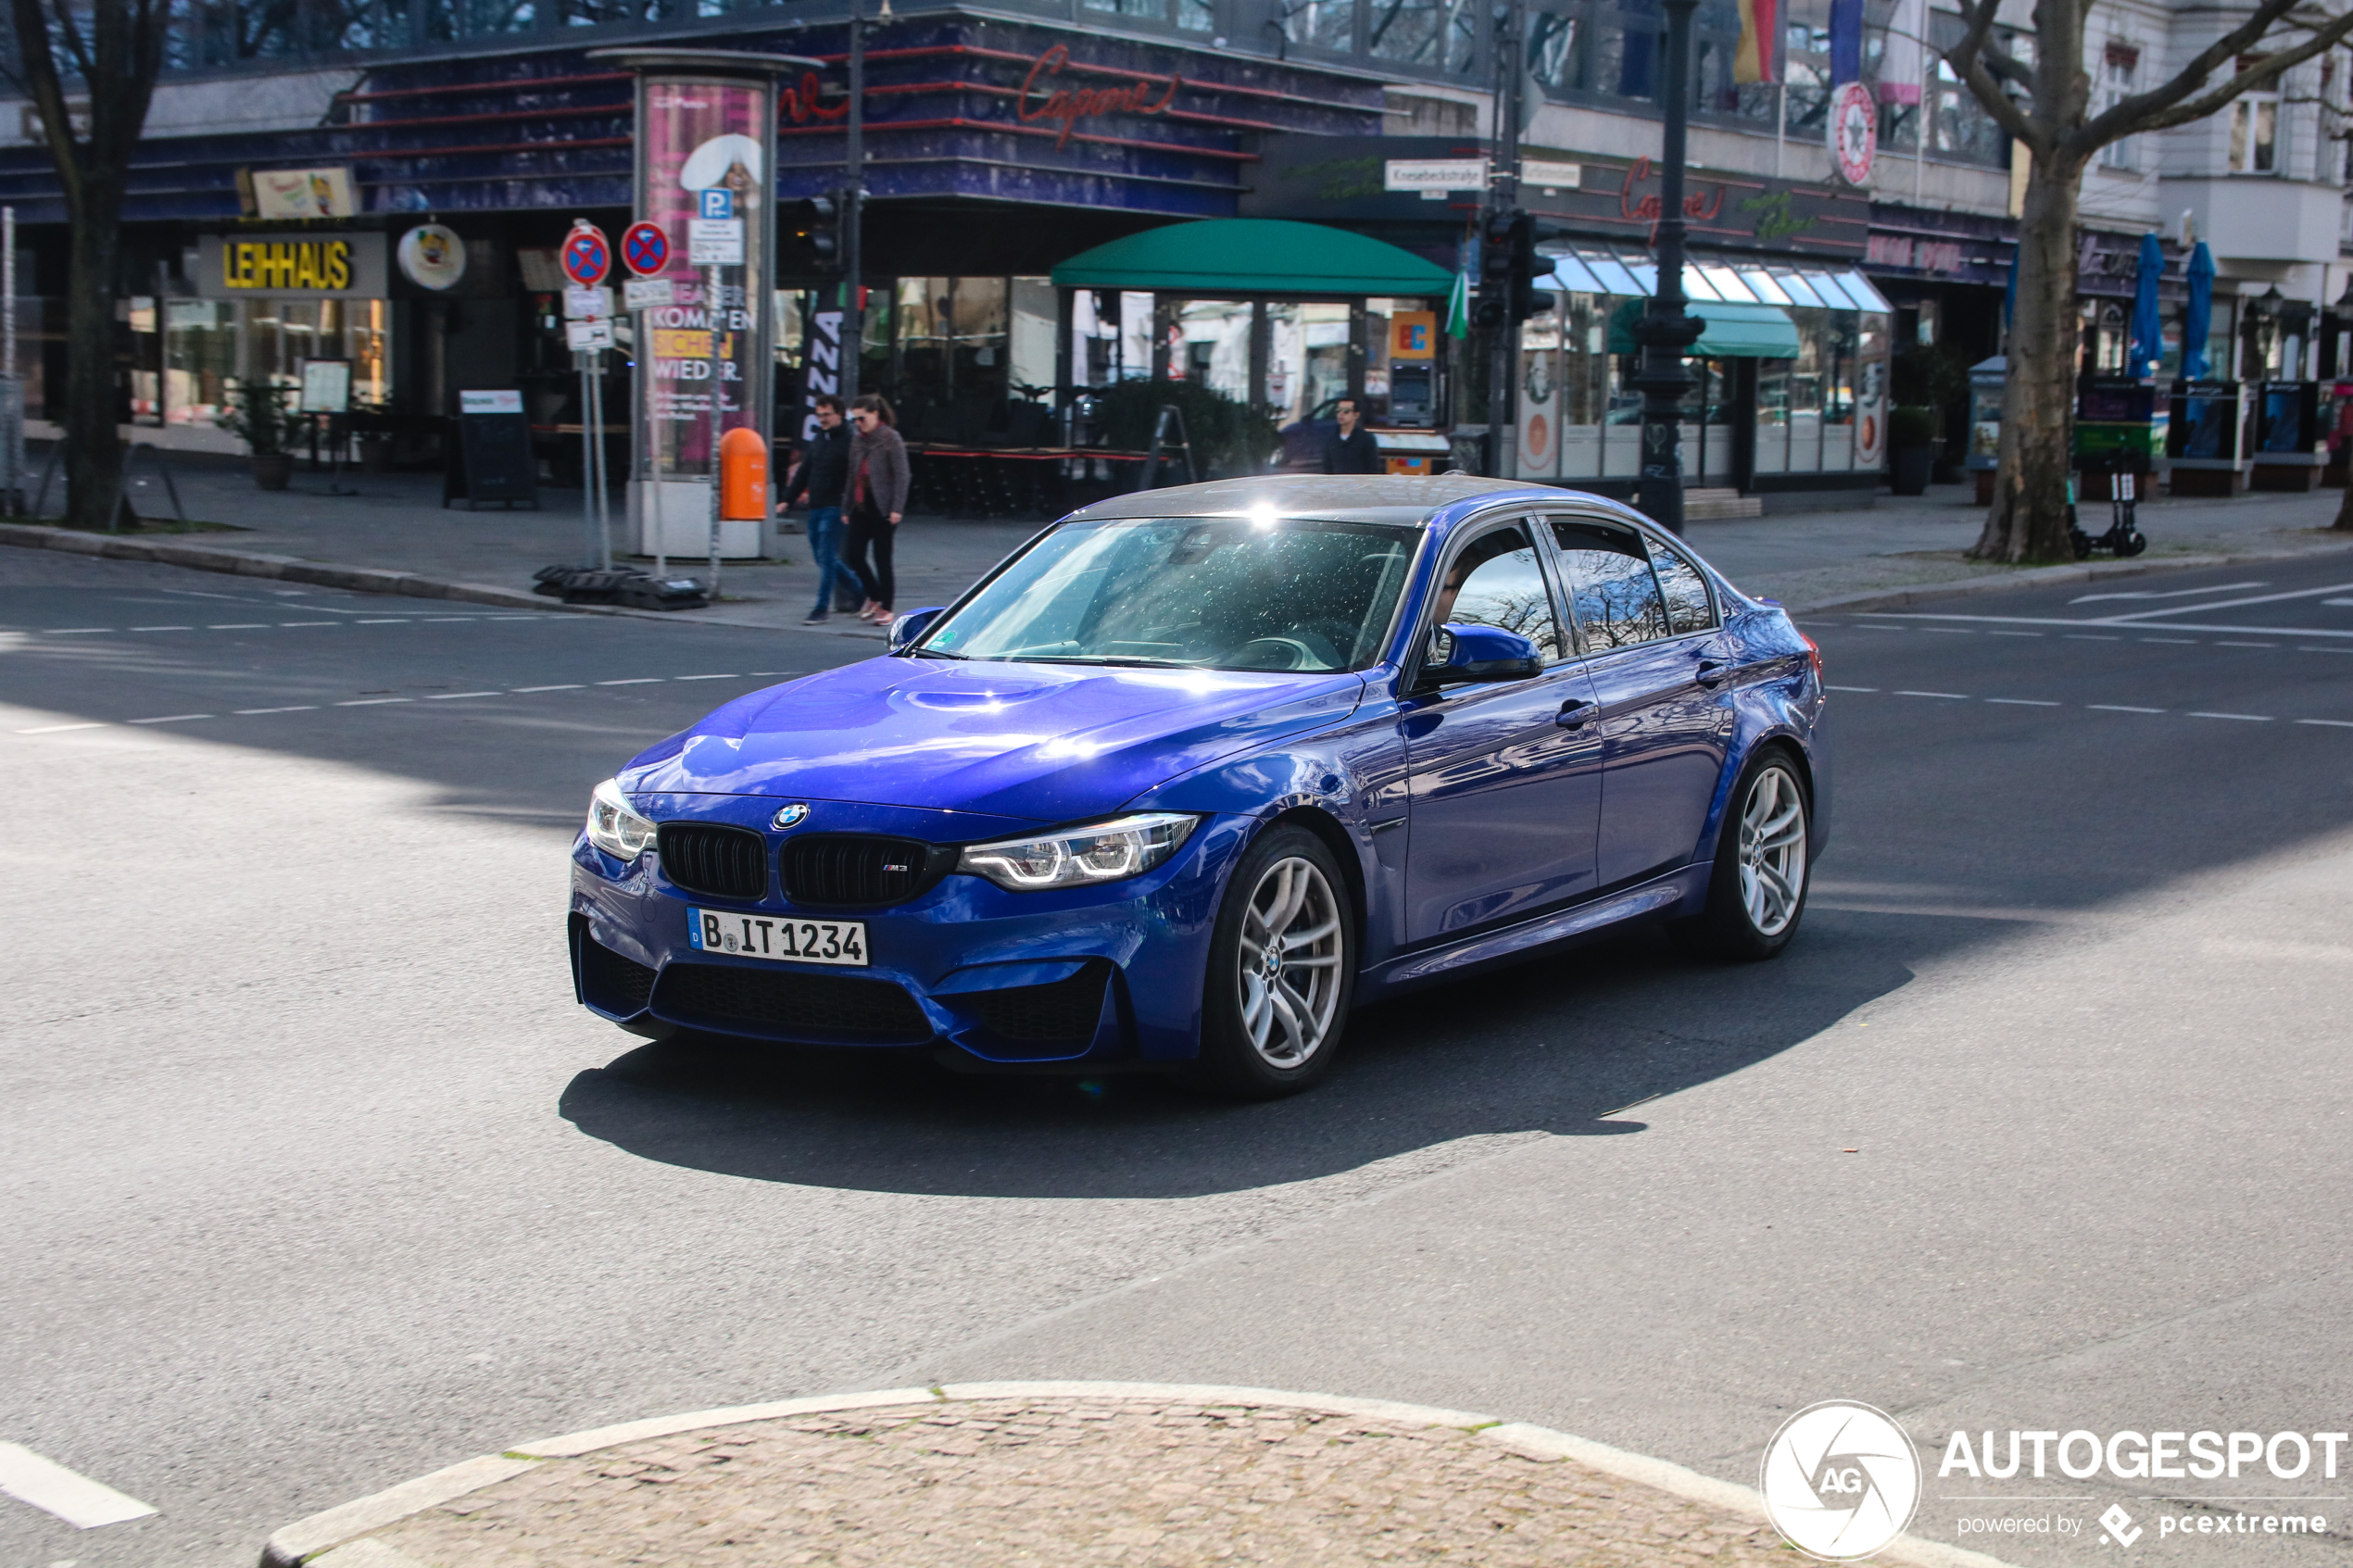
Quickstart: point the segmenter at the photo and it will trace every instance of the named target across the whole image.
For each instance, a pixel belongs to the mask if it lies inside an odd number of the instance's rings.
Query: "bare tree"
[[[15,69],[5,73],[31,102],[60,179],[70,225],[65,434],[69,446],[70,521],[84,527],[104,527],[116,504],[120,470],[119,397],[114,336],[121,245],[120,223],[131,158],[140,140],[166,47],[171,0],[9,0],[16,44]],[[69,102],[69,87],[86,94],[86,109]]]
[[[1977,558],[2009,562],[2072,559],[2065,502],[2072,433],[2078,328],[2075,270],[2078,199],[2083,171],[2101,148],[2119,140],[2204,119],[2248,91],[2267,88],[2290,69],[2333,47],[2353,31],[2353,5],[2337,14],[2338,0],[2257,0],[2246,17],[2161,84],[2091,114],[2091,79],[2083,64],[2086,23],[2095,0],[2036,0],[2033,62],[2024,64],[1994,40],[1999,0],[1960,0],[1964,34],[1944,56],[1992,117],[2032,155],[2019,238],[2018,281],[1994,504],[1973,554]],[[2218,86],[2207,86],[2219,69],[2230,74]]]

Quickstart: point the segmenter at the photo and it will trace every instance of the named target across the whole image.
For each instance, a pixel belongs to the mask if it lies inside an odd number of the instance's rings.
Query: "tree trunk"
[[[2075,255],[2077,204],[2082,164],[2069,159],[2037,159],[2029,178],[2020,226],[2018,285],[2007,350],[2007,367],[1994,503],[1971,558],[2007,563],[2045,563],[2073,560],[2067,508],[2067,480],[2070,469],[2079,333]]]
[[[121,189],[114,181],[83,176],[79,215],[70,237],[71,272],[69,282],[65,438],[68,444],[69,523],[95,530],[108,526],[117,505],[121,458],[116,308],[120,253],[120,224]]]

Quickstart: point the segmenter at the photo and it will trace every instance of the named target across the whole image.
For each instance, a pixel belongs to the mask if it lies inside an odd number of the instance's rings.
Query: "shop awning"
[[[1695,307],[1710,303],[1891,312],[1892,307],[1869,280],[1854,270],[1817,265],[1771,263],[1696,251],[1688,261],[1683,275],[1684,290]],[[1655,292],[1656,264],[1646,251],[1593,244],[1551,243],[1539,248],[1555,260],[1555,274],[1538,280],[1540,288],[1647,298]]]
[[[1692,301],[1687,307],[1689,314],[1701,318],[1705,325],[1692,352],[1696,356],[1711,358],[1794,358],[1801,351],[1796,327],[1785,309],[1767,304]],[[1612,312],[1608,332],[1608,352],[1629,355],[1639,350],[1633,327],[1647,306],[1642,298],[1628,298]]]
[[[1212,299],[1262,295],[1444,296],[1453,286],[1451,272],[1397,246],[1339,228],[1294,220],[1236,219],[1190,221],[1146,231],[1085,251],[1052,269],[1053,282],[1063,287],[1165,292]]]

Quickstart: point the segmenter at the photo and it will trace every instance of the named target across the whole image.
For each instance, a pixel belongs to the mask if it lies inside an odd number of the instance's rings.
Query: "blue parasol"
[[[2129,373],[2136,378],[2152,375],[2163,354],[2158,307],[2158,284],[2165,265],[2161,244],[2156,232],[2144,234],[2137,263],[2135,301],[2129,329],[2130,351]]]
[[[2202,240],[2196,243],[2187,267],[2187,298],[2184,316],[2183,376],[2192,381],[2207,378],[2209,369],[2206,352],[2210,330],[2212,297],[2215,266],[2208,245]]]

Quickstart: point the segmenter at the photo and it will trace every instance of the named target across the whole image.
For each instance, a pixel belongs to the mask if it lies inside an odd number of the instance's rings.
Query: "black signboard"
[[[519,501],[537,508],[536,465],[520,392],[515,390],[461,391],[457,440],[448,455],[443,506],[463,498],[473,510],[485,501],[500,502],[510,508]]]

